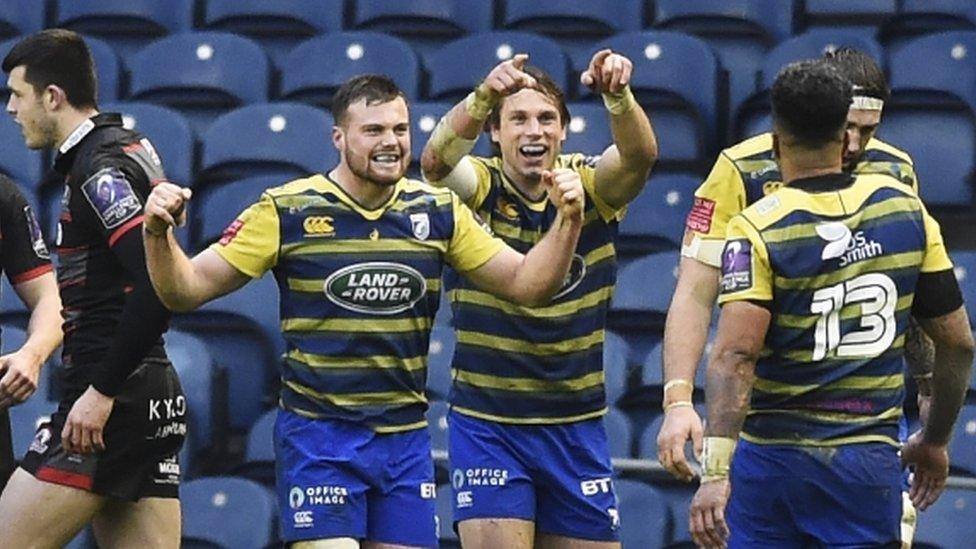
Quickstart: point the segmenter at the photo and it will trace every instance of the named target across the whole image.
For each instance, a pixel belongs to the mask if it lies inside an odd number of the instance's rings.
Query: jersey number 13
[[[878,273],[869,273],[836,285],[818,290],[813,295],[811,313],[820,314],[815,328],[813,361],[821,360],[833,353],[838,357],[862,357],[877,356],[889,348],[894,341],[896,333],[895,311],[898,298],[896,285],[888,276]],[[856,330],[841,333],[841,316],[845,307],[860,305],[860,323]]]

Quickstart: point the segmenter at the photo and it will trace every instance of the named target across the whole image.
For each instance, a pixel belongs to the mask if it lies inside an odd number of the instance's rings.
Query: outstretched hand
[[[628,58],[609,49],[603,49],[594,54],[587,69],[580,76],[580,83],[589,88],[595,93],[603,93],[616,94],[621,93],[630,82],[633,69],[633,64]]]
[[[495,101],[503,97],[516,93],[522,89],[537,86],[537,81],[523,70],[528,59],[528,54],[516,54],[510,59],[498,64],[489,72],[482,85]]]

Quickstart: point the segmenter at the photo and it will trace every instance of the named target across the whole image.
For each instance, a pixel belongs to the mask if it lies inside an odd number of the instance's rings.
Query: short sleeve
[[[275,204],[271,196],[265,192],[258,201],[247,208],[225,229],[220,240],[209,247],[238,270],[248,276],[258,278],[277,264],[280,245],[280,222]]]
[[[952,268],[952,264],[945,247],[939,224],[923,207],[923,215],[926,240],[926,246],[925,253],[921,268],[921,273],[927,273],[936,272]]]
[[[486,159],[480,157],[468,156],[471,164],[477,177],[475,193],[464,202],[468,207],[474,210],[478,210],[490,192],[491,188],[491,174]]]
[[[505,245],[502,241],[490,235],[488,231],[476,220],[470,208],[461,203],[457,195],[452,195],[454,223],[454,231],[447,252],[448,263],[458,271],[463,272],[470,271],[482,266],[498,253]]]
[[[28,281],[52,270],[49,252],[45,244],[43,235],[35,213],[15,184],[8,179],[0,177],[0,232],[0,264],[13,285]]]
[[[83,202],[88,205],[95,219],[95,226],[100,228],[110,246],[116,242],[126,233],[141,224],[144,201],[148,185],[145,181],[138,181],[129,170],[110,165],[99,168],[81,184],[79,190],[83,198]]]
[[[740,214],[733,218],[728,225],[727,237],[721,257],[721,274],[719,303],[722,304],[733,301],[772,301],[773,275],[767,250],[759,234]]]
[[[721,154],[706,179],[696,191],[693,203],[686,219],[686,232],[681,254],[715,267],[720,267],[727,226],[731,218],[746,207],[745,189],[741,174],[727,154]]]

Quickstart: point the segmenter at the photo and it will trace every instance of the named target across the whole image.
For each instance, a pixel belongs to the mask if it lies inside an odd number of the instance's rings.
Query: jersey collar
[[[55,167],[59,172],[66,173],[62,168],[67,168],[70,164],[77,146],[80,143],[93,131],[97,128],[108,126],[123,126],[121,114],[115,113],[100,113],[86,120],[73,130],[59,147],[57,155],[55,159]]]
[[[366,219],[371,221],[379,219],[388,208],[396,201],[404,186],[406,179],[402,178],[394,184],[394,189],[389,198],[382,204],[372,209],[367,208],[362,205],[340,185],[327,174],[322,175],[328,185],[328,189],[344,203]]]
[[[827,192],[840,190],[849,187],[854,183],[855,179],[853,175],[846,173],[837,173],[799,179],[792,181],[786,186],[808,192]]]

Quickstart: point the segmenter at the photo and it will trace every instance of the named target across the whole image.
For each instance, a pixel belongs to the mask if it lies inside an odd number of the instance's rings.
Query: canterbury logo
[[[326,216],[315,216],[311,217],[308,217],[304,220],[303,225],[304,230],[307,235],[322,236],[331,236],[335,234],[335,229],[333,225],[334,221],[332,217]]]

